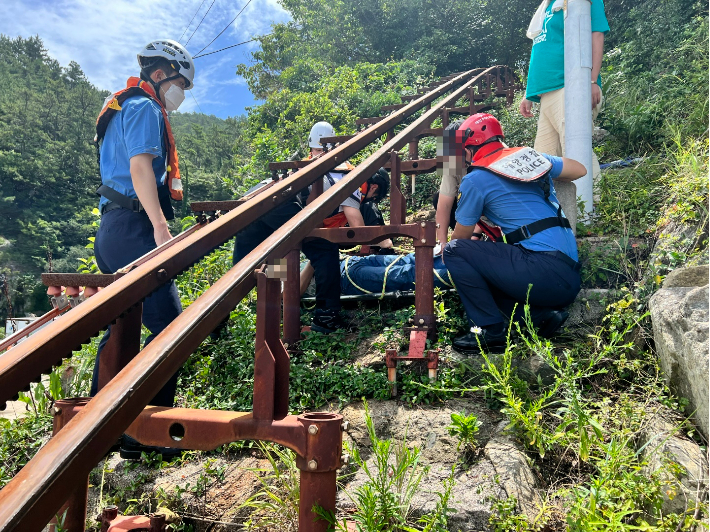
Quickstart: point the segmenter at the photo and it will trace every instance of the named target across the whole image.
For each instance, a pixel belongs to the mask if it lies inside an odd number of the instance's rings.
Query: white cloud
[[[89,80],[101,89],[118,90],[129,76],[137,74],[136,53],[149,41],[158,38],[179,38],[201,1],[153,0],[60,0],[55,2],[44,0],[3,0],[3,15],[0,19],[0,32],[11,37],[40,35],[50,55],[65,66],[72,60],[78,62]],[[272,23],[288,20],[288,15],[275,0],[253,0],[230,28],[205,51],[211,51],[268,32]],[[213,99],[209,86],[238,85],[234,66],[244,60],[244,52],[253,47],[252,43],[200,59],[196,63],[195,96],[202,105]],[[188,45],[188,50],[195,53],[208,43],[236,15],[243,5],[244,1],[217,0]],[[207,0],[182,41],[186,41],[210,4]],[[193,98],[188,97],[185,102],[186,111],[195,107]]]

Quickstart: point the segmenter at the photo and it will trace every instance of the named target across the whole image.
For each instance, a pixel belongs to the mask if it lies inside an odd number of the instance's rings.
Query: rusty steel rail
[[[4,351],[32,333],[47,323],[59,316],[64,312],[69,310],[71,307],[68,305],[62,308],[54,308],[38,318],[26,327],[17,331],[16,332],[0,341],[0,354]]]
[[[16,396],[17,392],[41,377],[41,373],[58,364],[89,339],[115,320],[123,313],[139,303],[157,288],[184,271],[265,213],[295,196],[300,191],[411,116],[460,85],[467,82],[465,90],[457,91],[456,98],[463,96],[473,82],[470,77],[473,70],[460,75],[426,94],[372,126],[272,187],[267,194],[260,195],[172,245],[158,254],[154,255],[64,316],[4,354],[0,361],[0,405]],[[427,123],[418,119],[391,140],[385,144],[388,150],[400,148],[435,118],[446,105],[438,103],[434,113],[427,111]],[[491,67],[475,77],[475,81],[500,67]],[[384,162],[387,156],[381,147],[377,161]],[[362,178],[361,172],[348,174]],[[445,104],[453,103],[449,96]],[[338,197],[343,193],[337,188]],[[298,240],[295,235],[290,242]]]
[[[469,82],[434,105],[342,179],[271,235],[196,300],[147,346],[112,380],[51,440],[30,461],[0,492],[0,532],[41,530],[64,502],[69,492],[86,476],[118,437],[134,422],[154,395],[181,366],[209,333],[219,324],[256,284],[254,272],[265,260],[283,257],[378,168],[386,161],[392,151],[400,149],[446,107],[465,94],[469,86],[498,67],[491,67],[471,80],[467,72],[436,89],[381,123],[362,133],[273,188],[273,204],[278,205],[358,149],[423,107],[462,83]],[[106,323],[122,309],[130,308],[160,282],[166,281],[184,269],[218,241],[223,242],[264,212],[266,199],[240,206],[204,229],[127,274],[65,316],[64,328],[57,327],[38,333],[7,353],[3,358],[9,360],[0,367],[0,390],[17,385],[7,378],[11,375],[22,378],[23,373],[10,371],[17,365],[23,366],[24,375],[36,375],[36,369],[56,360],[68,351],[62,342],[74,345],[77,336],[85,337],[97,331],[97,323]],[[35,361],[34,372],[25,368]]]
[[[154,249],[122,268],[115,274],[92,274],[70,273],[43,273],[41,277],[44,284],[50,287],[57,287],[60,292],[66,287],[75,287],[77,295],[79,287],[104,288],[128,271],[136,267],[182,240],[202,227],[204,224],[198,224],[180,233],[169,241]],[[71,310],[72,306],[68,304],[63,307],[53,309],[36,320],[30,325],[8,337],[0,342],[0,353],[31,334],[37,329],[58,317],[65,312]],[[0,410],[3,408],[0,402]]]

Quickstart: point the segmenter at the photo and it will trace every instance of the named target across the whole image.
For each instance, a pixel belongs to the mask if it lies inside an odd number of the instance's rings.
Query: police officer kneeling
[[[564,322],[569,314],[563,309],[573,302],[580,289],[580,275],[575,237],[555,195],[553,181],[572,181],[586,174],[584,166],[575,160],[540,154],[529,148],[509,148],[501,141],[504,137],[500,123],[490,114],[480,113],[467,118],[457,131],[457,140],[462,147],[469,172],[461,182],[456,213],[456,223],[451,242],[443,249],[443,257],[464,305],[471,328],[469,333],[454,340],[453,347],[464,353],[477,353],[480,346],[489,349],[505,345],[508,321],[514,311],[516,321],[522,317],[524,303],[529,303],[533,323],[542,337],[550,337]],[[482,215],[500,227],[506,242],[478,241],[477,224]]]

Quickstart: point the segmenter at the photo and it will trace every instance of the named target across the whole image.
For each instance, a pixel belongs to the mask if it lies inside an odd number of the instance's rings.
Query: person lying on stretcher
[[[415,253],[404,255],[383,255],[349,256],[340,261],[341,285],[341,295],[380,295],[384,293],[406,292],[415,290]],[[442,289],[449,289],[454,288],[452,281],[440,256],[434,258],[434,287]],[[301,283],[301,295],[311,296],[315,294],[314,283],[306,284]]]

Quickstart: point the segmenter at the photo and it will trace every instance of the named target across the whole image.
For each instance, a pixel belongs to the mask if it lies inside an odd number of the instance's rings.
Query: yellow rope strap
[[[364,289],[355,283],[352,279],[349,274],[349,263],[350,255],[345,260],[345,264],[344,266],[346,275],[351,284],[356,288],[361,291],[365,294],[371,295],[375,293]],[[391,267],[399,260],[404,257],[404,255],[400,255],[388,265],[385,271],[383,282],[382,291],[380,295],[379,299],[383,299],[386,292],[386,283],[388,274]]]
[[[436,269],[434,268],[433,270],[434,274],[439,280],[441,283],[450,288],[454,286],[453,281],[450,274],[447,269],[447,274],[451,283],[451,284],[447,283],[438,273]]]

